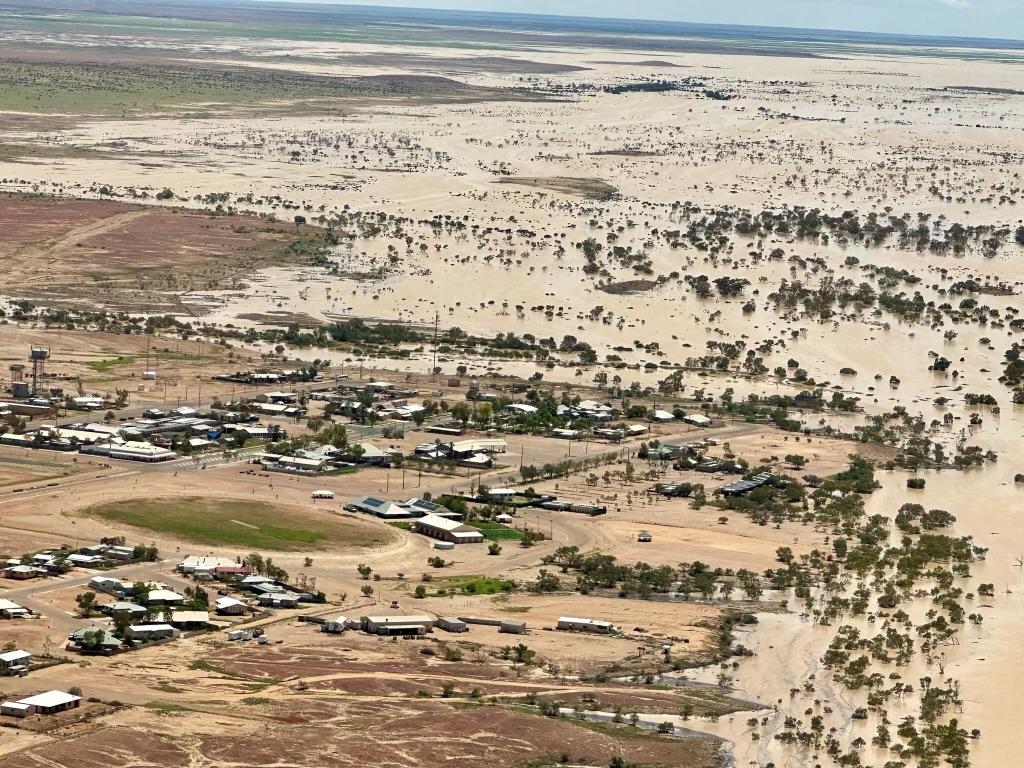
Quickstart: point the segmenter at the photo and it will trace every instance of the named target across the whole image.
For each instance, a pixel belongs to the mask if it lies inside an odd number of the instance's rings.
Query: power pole
[[[435,380],[437,364],[437,342],[439,318],[439,311],[435,310],[435,318],[433,338],[433,358],[431,372],[432,380]]]

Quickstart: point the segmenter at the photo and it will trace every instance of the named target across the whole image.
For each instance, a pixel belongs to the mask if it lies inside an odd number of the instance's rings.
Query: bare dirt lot
[[[260,267],[288,260],[288,247],[295,241],[309,235],[310,228],[246,217],[219,217],[198,212],[109,201],[69,200],[37,197],[0,196],[0,224],[8,234],[0,248],[0,254],[9,270],[8,277],[21,287],[22,296],[48,299],[64,305],[146,308],[150,312],[169,300],[178,308],[174,293],[193,288],[231,287]]]

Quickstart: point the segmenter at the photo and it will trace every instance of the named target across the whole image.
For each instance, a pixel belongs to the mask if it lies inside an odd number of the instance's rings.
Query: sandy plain
[[[331,266],[245,264],[207,277],[205,285],[161,284],[162,310],[223,328],[277,312],[324,322],[356,316],[473,332],[582,338],[597,352],[598,365],[556,353],[556,363],[442,352],[444,374],[542,376],[554,388],[588,384],[603,371],[611,384],[653,386],[679,365],[684,393],[791,394],[808,388],[802,381],[701,363],[708,341],[757,349],[768,372],[794,359],[810,380],[860,398],[863,413],[805,414],[804,423],[849,428],[899,405],[922,417],[932,438],[950,449],[976,443],[1005,457],[980,469],[925,471],[926,491],[911,497],[902,471],[879,473],[882,489],[867,497],[867,511],[890,517],[908,499],[953,511],[960,531],[991,549],[971,578],[998,586],[984,625],[967,625],[960,643],[943,649],[945,671],[955,670],[964,694],[959,717],[984,733],[972,746],[973,765],[1011,765],[1016,754],[1014,702],[1024,671],[1013,659],[1024,613],[1017,597],[1024,533],[1014,521],[1021,502],[1012,464],[1024,437],[1020,411],[1000,381],[1024,274],[1014,233],[1020,222],[1024,66],[946,51],[855,53],[827,59],[688,53],[615,52],[585,47],[461,55],[421,51],[417,46],[215,40],[215,63],[268,66],[309,76],[452,76],[477,89],[532,88],[538,99],[351,100],[332,113],[278,102],[264,112],[206,103],[201,114],[6,115],[3,143],[23,148],[0,160],[3,191],[81,197],[74,210],[90,210],[85,230],[42,232],[10,247],[16,269],[3,294],[45,303],[81,277],[82,259],[56,258],[40,271],[39,254],[71,253],[92,242],[84,261],[102,260],[110,232],[129,243],[148,237],[126,230],[150,219],[181,220],[171,209],[209,209],[211,193],[239,213],[216,221],[219,233],[249,216],[273,214],[285,223],[259,225],[290,238],[296,213],[350,235],[330,250]],[[154,649],[76,670],[94,695],[142,704],[164,698],[133,688],[135,675],[200,692],[169,698],[192,709],[153,708],[177,738],[132,747],[147,710],[127,710],[110,716],[124,750],[164,764],[250,764],[260,761],[256,734],[293,714],[338,722],[338,734],[358,733],[390,712],[375,711],[399,686],[374,689],[348,688],[344,705],[370,719],[339,723],[336,702],[273,683],[255,694],[244,685],[339,651],[299,624],[273,630],[286,644],[256,663],[210,639],[186,640],[166,657]],[[822,534],[797,525],[763,526],[652,497],[646,483],[596,490],[580,476],[536,486],[613,507],[605,518],[581,519],[529,511],[523,517],[553,538],[529,550],[508,547],[500,558],[502,575],[529,580],[558,545],[574,545],[656,565],[702,560],[727,568],[770,569],[780,545],[803,553],[822,543]],[[1,495],[4,543],[13,551],[102,536],[108,527],[66,513],[109,497],[188,494],[200,483],[213,496],[254,496],[305,505],[315,485],[350,495],[396,491],[399,475],[373,471],[329,481],[257,478],[230,464],[199,471],[113,472],[102,482]],[[815,677],[832,631],[792,612],[767,613],[742,641],[758,654],[730,672],[734,695],[770,707]],[[946,242],[952,223],[984,228],[961,249],[908,247],[892,235],[873,246],[847,231],[812,240],[781,231],[706,236],[708,218],[785,206],[920,220],[935,242]],[[134,359],[87,381],[87,388],[110,390],[131,385],[143,366],[144,339],[12,325],[0,327],[4,355],[15,361],[27,342],[51,344],[71,375],[89,375],[88,363],[125,353]],[[315,553],[311,572],[346,612],[362,584],[354,568],[365,561],[385,575],[378,597],[410,603],[409,590],[431,551],[426,542],[403,532],[395,545],[373,551]],[[655,633],[708,642],[703,621],[716,605],[647,605],[601,597],[512,595],[543,625],[578,605],[628,625],[637,612]],[[851,305],[822,314],[771,299],[787,280],[817,290],[845,280],[951,307],[915,316]],[[187,241],[165,225],[149,250],[130,248],[105,266],[129,281],[132,312],[152,298],[135,269],[187,267],[212,240]],[[779,742],[781,714],[753,741],[743,713],[715,721],[676,721],[728,738],[737,764],[805,764],[811,753]],[[571,639],[538,630],[528,641],[541,655],[568,668],[620,660],[635,652],[631,639]],[[433,389],[431,349],[419,346],[398,357],[345,348],[287,350],[287,354],[394,371]],[[186,383],[201,380],[208,397],[229,392],[207,380],[208,365],[229,364],[224,349],[202,365],[197,342],[164,341],[189,356],[164,364],[174,372],[171,399],[190,399]],[[796,697],[794,712],[824,696],[847,718],[841,736],[848,742],[873,732],[848,718],[862,700],[833,681]],[[463,734],[483,726],[443,711],[434,700],[399,703],[420,738],[441,723]],[[789,452],[780,432],[724,432],[736,454],[754,459]],[[807,471],[824,477],[844,468],[851,444],[813,438]],[[15,641],[52,642],[68,625],[67,593],[46,608],[56,616],[10,635]],[[699,297],[684,278],[703,274],[748,279],[743,295]],[[996,313],[984,324],[955,313],[963,297],[951,289],[969,279],[989,288],[970,296]],[[700,85],[659,93],[609,93],[604,86],[687,77]],[[424,599],[426,610],[502,610],[488,596]],[[234,662],[252,679],[190,677],[184,670],[196,654],[228,670]],[[555,462],[571,448],[549,439],[511,438],[515,450]],[[452,575],[489,574],[494,560],[481,549],[456,553]],[[41,765],[28,735],[0,741],[12,765]],[[344,653],[388,665],[395,655],[374,641],[345,639]],[[12,452],[8,485],[58,478],[63,469],[20,469]],[[462,490],[474,478],[427,477],[414,492]],[[233,343],[232,360],[257,360],[273,343]],[[598,271],[588,273],[580,244],[591,237],[601,245]],[[317,695],[345,680],[334,668],[308,683]],[[230,754],[211,744],[224,730],[247,734]],[[966,405],[966,392],[993,395],[1001,412]],[[71,740],[103,753],[110,731]],[[167,557],[194,550],[174,540],[155,540]],[[633,753],[636,760],[671,764],[679,755]],[[483,629],[471,639],[493,649],[505,641]],[[928,368],[939,354],[951,360],[957,375]],[[887,751],[868,745],[862,759],[880,766]],[[649,281],[638,293],[620,293],[614,286],[633,280]],[[167,392],[142,390],[138,402],[167,402]],[[18,224],[17,204],[4,200],[3,222]],[[31,680],[33,690],[64,671],[58,666]],[[301,556],[280,554],[274,560],[302,571]],[[145,209],[91,210],[131,204],[145,192]],[[650,714],[652,724],[676,716],[674,707]],[[650,546],[634,541],[640,528],[654,533]],[[512,765],[523,756],[511,748],[499,758]],[[416,667],[432,691],[441,679]],[[190,741],[185,734],[199,726],[213,731]],[[930,673],[918,660],[905,677]],[[719,669],[694,674],[715,684]],[[514,465],[487,480],[514,478]],[[474,742],[463,759],[482,759]],[[346,654],[330,665],[353,668]],[[551,730],[551,743],[573,743]],[[240,704],[246,694],[270,701]]]

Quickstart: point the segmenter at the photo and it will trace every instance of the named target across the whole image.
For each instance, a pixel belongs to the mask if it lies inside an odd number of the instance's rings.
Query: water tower
[[[49,357],[49,349],[45,347],[31,346],[30,351],[29,360],[32,366],[32,395],[37,396],[39,392],[40,382],[45,374],[45,364]]]

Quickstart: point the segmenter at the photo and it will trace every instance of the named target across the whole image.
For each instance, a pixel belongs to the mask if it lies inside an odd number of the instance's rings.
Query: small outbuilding
[[[436,625],[439,629],[449,632],[457,633],[468,632],[469,628],[467,623],[458,618],[452,617],[442,617],[437,620]]]
[[[613,627],[611,622],[586,618],[568,617],[559,617],[556,627],[558,630],[567,631],[587,632],[601,634],[607,634],[612,631]]]
[[[502,620],[499,625],[499,633],[518,634],[526,634],[527,626],[525,621],[517,620]]]

